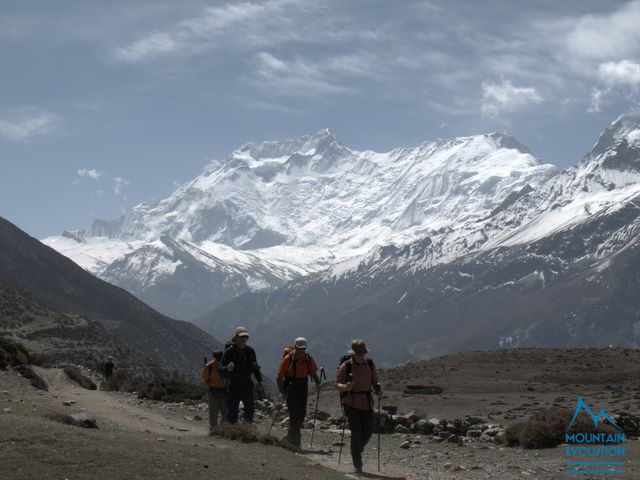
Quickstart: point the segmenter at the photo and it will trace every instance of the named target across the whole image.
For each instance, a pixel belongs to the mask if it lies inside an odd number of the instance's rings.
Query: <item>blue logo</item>
[[[615,427],[619,430],[622,431],[622,430],[604,409],[600,409],[598,415],[594,415],[582,398],[578,398],[578,404],[575,411],[574,415],[566,431],[569,431],[575,422],[578,416],[581,411],[585,411],[591,418],[594,423],[594,427],[598,428],[597,427],[600,422],[605,420]]]
[[[625,473],[623,469],[625,452],[624,444],[625,440],[625,435],[622,429],[606,411],[601,408],[596,416],[582,399],[578,397],[578,402],[573,417],[567,428],[565,435],[565,453],[567,458],[566,462],[567,468],[566,473],[574,475],[587,474],[620,474]],[[593,420],[594,432],[570,432],[579,415],[583,411]],[[607,423],[616,428],[618,432],[610,433],[597,430],[599,426],[603,426]]]

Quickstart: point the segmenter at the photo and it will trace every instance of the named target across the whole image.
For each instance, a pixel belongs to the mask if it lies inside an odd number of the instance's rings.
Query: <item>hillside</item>
[[[0,218],[0,280],[11,287],[11,295],[20,300],[15,309],[2,319],[2,324],[10,327],[4,333],[24,332],[25,313],[45,308],[58,313],[44,314],[55,324],[69,322],[55,315],[62,314],[77,327],[87,321],[87,327],[81,330],[83,336],[90,336],[87,346],[102,342],[106,333],[113,339],[112,343],[141,355],[151,358],[153,362],[169,371],[176,370],[191,375],[198,369],[204,355],[210,355],[212,350],[219,348],[220,344],[210,336],[192,324],[171,319],[160,314],[124,290],[109,284],[93,276],[65,257],[31,237],[4,219]],[[40,335],[59,337],[62,331],[40,330]],[[73,333],[72,338],[78,330],[64,330],[64,335]],[[28,292],[27,296],[16,292],[15,288]],[[97,322],[103,328],[98,328],[93,322]],[[64,338],[64,343],[72,339]]]

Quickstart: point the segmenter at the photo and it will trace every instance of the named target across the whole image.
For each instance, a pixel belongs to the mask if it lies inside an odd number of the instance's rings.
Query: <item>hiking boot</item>
[[[361,474],[363,474],[363,467],[361,466],[355,466],[355,472],[360,475]]]

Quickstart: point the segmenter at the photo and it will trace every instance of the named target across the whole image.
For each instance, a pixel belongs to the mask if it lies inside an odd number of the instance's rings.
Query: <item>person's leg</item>
[[[363,451],[366,446],[372,435],[373,431],[373,410],[362,411],[362,445]]]
[[[289,415],[289,422],[287,434],[287,442],[291,444],[291,445],[295,445],[295,432],[297,420],[297,412],[296,403],[295,392],[291,391],[287,396],[286,402]]]
[[[225,419],[226,409],[226,398],[217,391],[213,399],[213,410],[214,426],[216,426],[220,423],[224,423]],[[221,413],[222,417],[219,423],[218,418]]]
[[[245,422],[249,423],[253,423],[254,411],[253,385],[254,384],[249,383],[248,385],[244,386],[243,391],[242,400],[244,408],[244,418]]]
[[[227,419],[228,423],[233,424],[237,423],[238,419],[239,404],[241,399],[241,395],[237,388],[230,388],[228,392],[227,399]]]
[[[362,424],[361,411],[347,406],[347,417],[349,421],[349,427],[351,431],[351,454],[354,467],[358,471],[362,471],[362,457],[363,445]]]
[[[216,398],[211,390],[209,390],[208,395],[209,417],[209,426],[210,432],[217,424],[217,415],[218,415]]]
[[[222,424],[227,423],[227,397],[226,395],[222,395],[219,399],[220,413],[220,423]]]

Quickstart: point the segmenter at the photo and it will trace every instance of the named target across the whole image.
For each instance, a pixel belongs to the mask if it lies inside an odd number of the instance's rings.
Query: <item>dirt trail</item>
[[[76,402],[70,409],[74,411],[81,410],[94,414],[98,420],[100,424],[110,424],[124,429],[158,434],[186,436],[191,435],[204,435],[207,431],[205,422],[194,426],[194,422],[179,417],[168,412],[162,412],[133,403],[129,403],[121,393],[98,390],[88,390],[81,387],[69,379],[62,369],[47,369],[37,368],[37,373],[49,384],[49,392],[61,400],[71,400]]]

